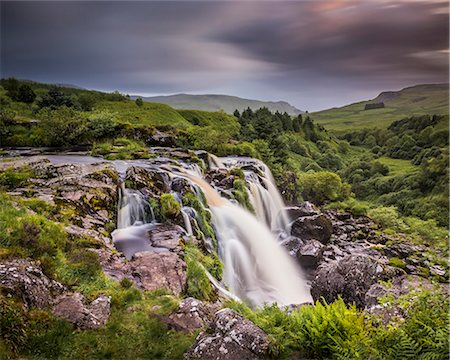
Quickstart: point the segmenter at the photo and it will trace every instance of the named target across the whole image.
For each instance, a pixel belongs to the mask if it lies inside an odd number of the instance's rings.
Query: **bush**
[[[165,219],[174,218],[178,216],[179,215],[181,210],[181,206],[179,202],[175,199],[173,195],[171,194],[166,193],[166,194],[161,195],[160,200],[161,207],[160,209],[160,213],[164,220]]]
[[[318,204],[322,204],[326,202],[335,201],[341,199],[343,200],[349,197],[350,193],[348,184],[343,183],[339,175],[329,172],[319,172],[315,173],[299,173],[297,181],[297,185],[301,192],[302,197],[306,200],[311,201]]]
[[[27,185],[29,180],[33,175],[32,170],[25,168],[21,169],[7,169],[0,173],[0,187],[4,187],[8,190],[10,190]]]

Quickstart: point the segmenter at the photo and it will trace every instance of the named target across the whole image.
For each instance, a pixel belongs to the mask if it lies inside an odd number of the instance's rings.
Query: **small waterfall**
[[[151,250],[147,234],[152,227],[151,223],[155,220],[152,208],[145,198],[142,193],[136,190],[127,189],[122,181],[119,192],[119,206],[117,224],[117,229],[111,233],[114,246],[120,251],[129,259],[131,258],[134,253],[141,251]]]
[[[267,225],[255,217],[251,213],[223,198],[205,181],[192,175],[186,175],[202,189],[213,214],[213,221],[219,241],[219,254],[224,263],[224,282],[229,286],[232,293],[256,307],[268,303],[276,302],[280,305],[298,304],[312,301],[300,269],[289,255],[280,245]]]
[[[251,158],[235,158],[231,157],[224,158],[222,163],[225,168],[238,167],[243,168],[246,176],[246,181],[249,188],[249,198],[255,210],[257,218],[261,221],[265,222],[272,231],[279,233],[285,232],[288,228],[290,222],[287,214],[285,210],[285,206],[282,198],[275,184],[275,181],[269,168],[261,161]]]
[[[140,192],[136,190],[126,189],[123,181],[120,186],[119,197],[119,205],[117,227],[120,229],[136,225],[148,223],[154,220],[154,215],[153,210],[148,202]]]

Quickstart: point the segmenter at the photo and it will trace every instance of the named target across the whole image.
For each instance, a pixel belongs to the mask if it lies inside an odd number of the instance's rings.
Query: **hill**
[[[237,108],[240,112],[248,108],[256,110],[262,107],[266,107],[273,112],[278,111],[282,113],[286,112],[291,115],[297,115],[303,112],[286,102],[282,101],[275,102],[269,101],[263,101],[246,99],[234,96],[222,95],[201,95],[177,94],[176,95],[151,97],[143,97],[143,100],[147,102],[154,102],[167,104],[174,108],[179,109],[201,110],[208,111],[217,111],[222,110],[231,115]],[[136,98],[136,96],[132,96],[132,98]]]
[[[311,115],[316,122],[324,126],[328,129],[338,134],[365,128],[386,128],[394,121],[409,117],[430,114],[445,115],[449,113],[449,95],[448,84],[426,84],[405,88],[399,91],[394,91],[382,92],[374,99],[360,102],[338,108],[332,108],[324,111],[316,112]],[[377,104],[382,102],[385,107],[367,110],[365,109],[367,104]]]

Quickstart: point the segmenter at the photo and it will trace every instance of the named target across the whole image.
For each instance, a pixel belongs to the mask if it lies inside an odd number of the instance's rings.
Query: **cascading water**
[[[230,288],[231,292],[255,307],[268,303],[276,302],[280,305],[298,304],[312,301],[300,269],[288,254],[280,245],[267,225],[259,220],[249,212],[242,208],[221,197],[205,180],[190,174],[186,176],[202,189],[213,214],[213,221],[219,242],[219,254],[224,263],[224,281]]]
[[[267,166],[259,160],[247,158],[224,158],[210,157],[210,169],[239,167],[244,171],[250,198],[255,209],[255,215],[238,205],[221,196],[204,178],[202,168],[170,159],[161,158],[124,162],[112,162],[121,174],[125,174],[127,167],[132,165],[165,172],[172,180],[181,177],[188,180],[193,191],[201,198],[206,198],[208,208],[203,209],[212,213],[212,223],[218,242],[218,253],[224,263],[224,281],[231,293],[255,307],[274,302],[280,305],[297,304],[311,301],[311,297],[299,267],[280,244],[275,235],[287,230],[288,219],[284,210],[283,202]],[[118,227],[112,234],[114,246],[129,259],[137,252],[146,250],[156,252],[169,250],[151,246],[148,233],[156,227],[151,207],[145,197],[140,191],[127,189],[123,182],[120,189],[118,219]],[[182,206],[181,211],[186,231],[190,235],[194,234],[193,225],[198,232],[198,213],[190,207]],[[210,279],[225,296],[231,295],[216,280]],[[180,193],[173,192],[178,201],[183,202]],[[214,251],[212,243],[204,243],[210,251]],[[221,191],[226,197],[227,191]]]
[[[151,223],[155,220],[152,208],[143,195],[138,191],[125,188],[125,183],[122,181],[119,192],[119,198],[117,228],[111,234],[114,246],[124,254],[129,260],[134,253],[139,251],[152,250],[148,241],[147,233],[152,227]]]

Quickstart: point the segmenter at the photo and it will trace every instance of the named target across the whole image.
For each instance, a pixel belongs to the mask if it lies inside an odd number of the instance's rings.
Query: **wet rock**
[[[186,285],[186,265],[177,254],[169,252],[156,253],[150,252],[141,252],[135,254],[130,262],[131,271],[137,280],[138,285],[145,290],[154,290],[164,288],[171,290],[174,294],[178,295],[182,293]]]
[[[170,192],[170,179],[168,174],[162,171],[150,169],[145,168],[136,166],[132,166],[127,169],[126,174],[126,181],[130,184],[127,186],[138,190],[143,189],[148,189],[151,193],[155,195],[159,195]]]
[[[233,310],[226,308],[217,312],[209,330],[199,335],[194,344],[185,355],[185,359],[219,360],[224,359],[234,360],[237,359],[244,360],[263,359],[267,357],[267,352],[269,345],[269,340],[266,334],[249,320],[243,317]]]
[[[160,320],[167,324],[172,329],[179,331],[192,332],[205,327],[213,316],[218,307],[213,304],[205,303],[199,300],[190,297],[185,299],[180,302],[178,310],[166,317],[162,317]]]
[[[79,293],[72,293],[63,295],[57,299],[55,304],[53,307],[53,313],[58,316],[70,322],[80,329],[97,329],[105,325],[110,315],[110,305],[111,301],[110,297],[103,295],[100,296],[89,304],[85,304],[85,298]]]
[[[296,256],[298,251],[300,248],[302,246],[306,243],[300,239],[292,236],[287,239],[282,241],[281,244],[292,256]]]
[[[305,267],[315,267],[321,259],[325,246],[320,242],[316,240],[311,240],[300,246],[297,252],[297,256],[301,265]]]
[[[316,207],[315,205],[308,201],[305,202],[295,207],[290,207],[286,208],[286,211],[290,219],[294,220],[299,218],[300,217],[311,216],[320,214],[320,212]]]
[[[320,215],[301,217],[294,221],[292,225],[291,232],[292,235],[301,239],[305,241],[312,240],[317,240],[324,244],[328,242],[333,232],[333,226],[330,220],[324,215],[320,213]]]
[[[181,194],[185,194],[187,192],[192,192],[192,189],[190,183],[187,179],[179,177],[177,177],[172,180],[171,189],[176,192]]]
[[[164,224],[156,224],[149,232],[149,239],[152,247],[164,248],[170,251],[180,252],[182,249],[180,243],[183,240],[187,241],[186,235],[186,231],[180,226],[166,223]]]
[[[40,267],[33,261],[28,259],[17,259],[0,263],[0,289],[5,295],[14,296],[22,300],[27,307],[47,308],[52,305],[53,297],[62,293],[65,289],[61,284],[48,278],[42,271]]]
[[[89,243],[90,247],[100,248],[105,246],[113,248],[110,238],[99,232],[94,230],[90,229],[83,228],[75,225],[69,225],[65,227],[65,228],[70,240],[74,241],[85,240],[90,239]]]
[[[365,296],[371,286],[379,280],[385,280],[395,275],[395,271],[372,257],[367,255],[357,254],[359,255],[349,255],[340,260],[327,263],[320,266],[311,285],[311,294],[316,301],[322,297],[328,302],[332,302],[340,296],[348,304],[355,302],[358,307],[364,308],[365,304]]]

